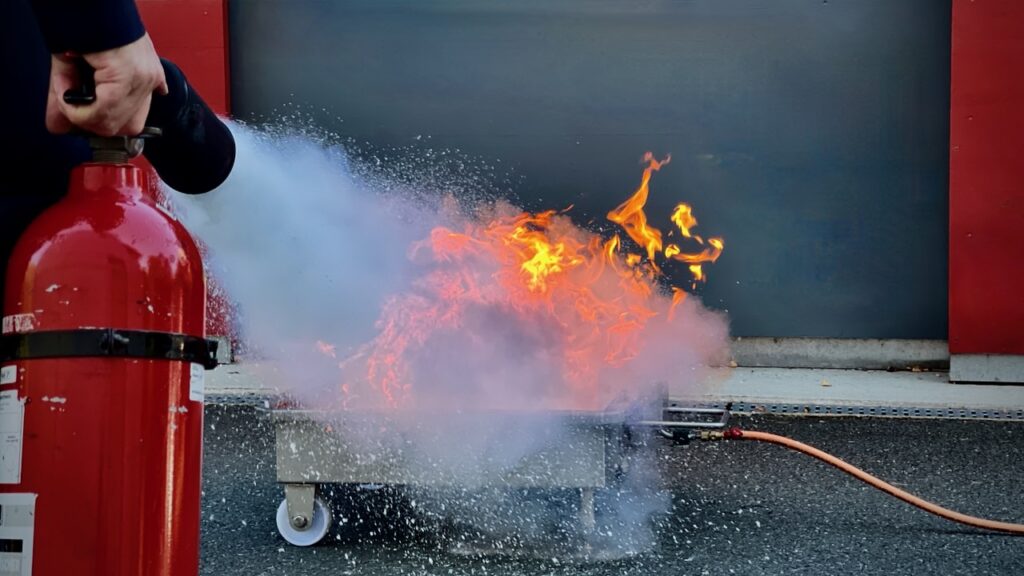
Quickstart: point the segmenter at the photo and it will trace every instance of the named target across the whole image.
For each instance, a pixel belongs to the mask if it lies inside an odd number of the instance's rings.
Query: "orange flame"
[[[692,214],[692,210],[691,206],[685,203],[679,203],[671,217],[672,222],[674,222],[680,230],[682,235],[687,238],[691,237],[690,229],[697,225],[697,220]]]
[[[672,156],[668,156],[662,161],[656,160],[651,152],[647,152],[644,157],[647,166],[644,170],[640,186],[630,198],[613,210],[608,213],[607,218],[614,223],[619,224],[636,243],[646,250],[649,262],[654,265],[655,254],[661,250],[662,246],[661,232],[657,229],[647,225],[647,218],[643,209],[649,196],[649,182],[653,172],[659,170],[664,165],[670,162]]]
[[[677,307],[681,302],[685,300],[687,293],[679,287],[673,286],[672,289],[673,292],[672,303],[669,309],[668,317],[670,321],[674,318],[675,311]]]
[[[459,217],[454,227],[438,227],[411,248],[409,256],[427,269],[408,292],[392,296],[385,304],[378,323],[379,335],[356,354],[364,376],[392,407],[409,402],[416,373],[413,359],[421,355],[433,338],[459,337],[468,347],[494,345],[475,340],[473,332],[465,327],[484,309],[488,322],[501,323],[503,317],[540,327],[533,337],[542,341],[545,356],[555,358],[570,397],[597,398],[596,382],[603,368],[624,366],[639,355],[645,330],[651,322],[670,322],[688,293],[676,286],[669,301],[658,282],[663,273],[656,260],[659,256],[688,264],[695,283],[706,278],[701,264],[718,260],[725,245],[721,238],[711,238],[702,250],[688,254],[676,242],[663,248],[661,231],[649,224],[644,209],[650,194],[649,184],[653,173],[669,162],[671,157],[658,161],[648,152],[640,185],[629,199],[608,213],[608,219],[618,224],[645,254],[626,251],[619,234],[607,240],[579,228],[563,212],[516,213],[507,206],[495,206],[483,217]],[[698,224],[689,205],[680,203],[671,217],[685,239],[705,243],[691,231]],[[318,341],[319,350],[334,357],[334,348]],[[344,384],[346,395],[351,395],[351,377]]]
[[[323,354],[332,358],[336,358],[336,353],[335,346],[320,340],[317,340],[315,345],[318,351]]]
[[[520,215],[514,230],[501,240],[516,251],[523,262],[519,268],[529,276],[528,284],[529,290],[543,292],[547,290],[547,278],[553,274],[557,274],[583,263],[583,258],[575,253],[567,254],[568,249],[565,242],[550,243],[543,232],[550,224],[554,211],[548,211],[532,216],[525,214]]]

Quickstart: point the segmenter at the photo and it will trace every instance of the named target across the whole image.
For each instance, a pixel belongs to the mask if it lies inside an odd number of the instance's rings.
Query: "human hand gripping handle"
[[[53,133],[64,133],[77,129],[101,136],[137,135],[144,127],[154,93],[164,95],[168,92],[164,69],[148,35],[144,35],[136,41],[114,49],[88,54],[53,54],[51,61],[50,88],[47,105],[46,126]],[[80,89],[89,84],[88,70],[92,70],[93,97],[86,102]]]
[[[73,106],[87,106],[95,103],[96,98],[95,85],[95,70],[83,59],[74,59],[73,63],[75,66],[77,74],[77,85],[64,91],[61,99],[67,104]]]
[[[227,127],[208,106],[189,83],[180,69],[169,60],[160,59],[166,89],[164,93],[154,95],[147,107],[148,113],[139,128],[124,135],[135,136],[143,132],[143,128],[158,128],[160,136],[147,141],[143,153],[166,184],[177,191],[190,194],[205,193],[219,186],[231,172],[235,157],[235,145],[233,136]],[[85,58],[69,62],[75,67],[74,77],[77,82],[67,88],[61,96],[62,103],[76,110],[96,105],[99,97],[93,78],[95,73]]]

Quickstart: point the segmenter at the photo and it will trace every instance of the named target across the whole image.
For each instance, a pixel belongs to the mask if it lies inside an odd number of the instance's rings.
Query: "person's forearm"
[[[146,33],[133,0],[32,0],[34,12],[51,53],[72,52],[82,54],[99,52],[127,45],[141,38]]]

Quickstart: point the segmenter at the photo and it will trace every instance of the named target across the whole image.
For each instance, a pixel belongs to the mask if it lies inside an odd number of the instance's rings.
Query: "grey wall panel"
[[[234,0],[230,3],[233,105],[240,118],[260,120],[292,105],[309,109],[326,128],[380,146],[426,146],[417,136],[430,136],[430,146],[456,148],[513,167],[522,177],[516,193],[531,208],[577,205],[572,214],[582,222],[600,219],[636,186],[642,152],[673,153],[673,163],[656,176],[649,214],[668,228],[667,214],[680,198],[692,202],[703,233],[724,235],[727,248],[701,292],[708,305],[729,310],[736,335],[902,338],[946,338],[948,134],[950,3],[936,0],[474,0]]]

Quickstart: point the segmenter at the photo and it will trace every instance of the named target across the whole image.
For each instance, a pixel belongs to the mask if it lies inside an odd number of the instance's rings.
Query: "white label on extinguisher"
[[[205,370],[203,366],[197,363],[190,363],[189,395],[190,400],[199,402],[203,402],[205,394]]]
[[[0,494],[0,576],[30,576],[32,572],[35,506],[37,494],[27,493]]]
[[[35,315],[30,313],[6,316],[2,318],[2,325],[0,330],[3,334],[28,332],[35,329]]]
[[[20,484],[24,418],[24,402],[18,399],[18,390],[7,390],[0,393],[0,484]],[[0,575],[4,574],[0,570]]]
[[[9,365],[0,367],[0,385],[12,384],[17,382],[17,366],[13,365]]]

